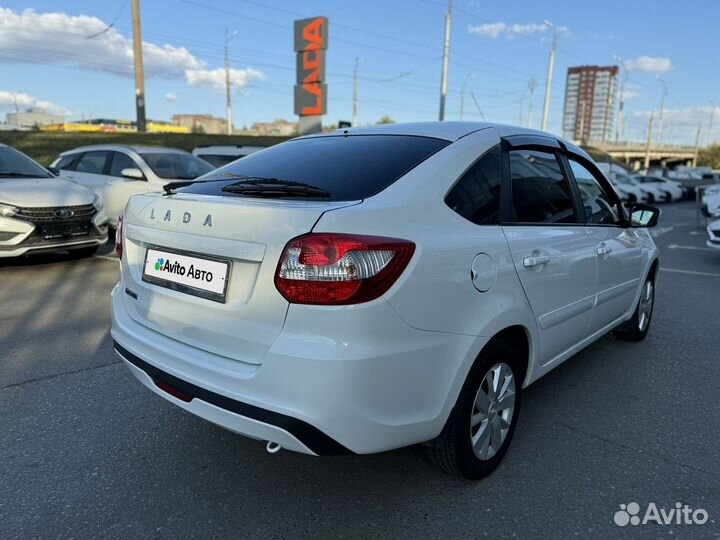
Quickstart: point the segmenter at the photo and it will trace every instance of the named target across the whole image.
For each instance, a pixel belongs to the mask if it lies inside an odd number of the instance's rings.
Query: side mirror
[[[121,171],[121,176],[125,178],[136,180],[145,180],[145,177],[141,170],[136,168],[126,168]]]
[[[47,167],[48,173],[49,171],[52,175],[57,177],[58,176],[62,173],[61,172],[58,168],[54,167]]]
[[[630,219],[630,226],[637,228],[648,228],[656,226],[660,216],[661,212],[658,208],[643,204],[634,204],[629,207]]]

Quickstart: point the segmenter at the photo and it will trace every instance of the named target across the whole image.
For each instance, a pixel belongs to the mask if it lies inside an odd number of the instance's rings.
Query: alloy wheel
[[[515,379],[512,370],[508,364],[500,362],[496,364],[489,369],[482,381],[475,398],[470,421],[470,430],[471,444],[476,457],[482,460],[489,460],[499,451],[507,437],[513,418],[515,406]]]

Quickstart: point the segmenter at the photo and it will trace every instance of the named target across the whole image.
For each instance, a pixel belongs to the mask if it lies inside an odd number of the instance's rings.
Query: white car
[[[208,162],[215,167],[221,167],[241,158],[264,149],[265,147],[240,145],[207,145],[194,148],[191,154]]]
[[[684,197],[685,191],[681,183],[660,176],[639,174],[632,177],[635,181],[644,186],[652,186],[658,189],[660,193],[665,198],[655,199],[659,201],[670,202],[680,200]]]
[[[102,198],[111,228],[116,228],[118,219],[128,200],[132,195],[150,192],[162,191],[163,186],[173,181],[193,179],[214,169],[210,164],[183,150],[156,147],[116,145],[109,144],[80,147],[63,153],[52,163],[52,167],[58,169],[62,177],[89,188]]]
[[[706,187],[702,192],[702,201],[701,201],[703,213],[708,217],[720,217],[720,184],[717,184]]]
[[[707,230],[709,238],[706,242],[706,245],[711,248],[720,249],[720,219],[712,222],[707,226]]]
[[[42,251],[70,250],[79,255],[88,256],[94,253],[99,247],[107,242],[107,218],[104,213],[100,199],[89,190],[58,178],[24,154],[4,144],[0,144],[0,258],[15,257]]]
[[[129,201],[118,236],[122,275],[111,296],[113,345],[131,372],[147,387],[183,409],[237,433],[265,441],[270,452],[284,448],[313,455],[374,453],[424,442],[442,468],[474,479],[492,472],[506,452],[517,423],[523,389],[610,330],[637,342],[646,336],[652,316],[659,253],[647,228],[656,225],[659,210],[635,204],[630,217],[603,174],[583,150],[553,136],[521,128],[460,121],[367,127],[298,138],[246,157],[194,181],[168,186],[167,193],[136,196]]]

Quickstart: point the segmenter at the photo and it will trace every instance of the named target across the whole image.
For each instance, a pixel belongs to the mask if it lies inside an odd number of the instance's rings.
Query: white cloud
[[[32,9],[16,12],[9,8],[0,7],[0,63],[22,63],[53,64],[76,67],[128,76],[133,74],[132,42],[114,28],[107,28],[107,24],[97,17],[81,15],[73,16],[59,12],[39,13]],[[144,69],[147,76],[182,76],[187,69],[202,69],[205,63],[198,59],[185,48],[143,42]]]
[[[191,69],[185,71],[185,75],[186,83],[191,86],[210,88],[217,90],[225,90],[225,70],[221,68],[210,70]],[[265,80],[265,74],[252,68],[244,69],[231,69],[230,74],[231,86],[237,89],[245,88],[252,80]]]
[[[551,28],[544,24],[533,23],[523,24],[508,24],[504,22],[495,22],[468,26],[468,32],[483,37],[494,39],[503,36],[509,39],[519,36],[529,36],[551,31]],[[565,26],[557,26],[557,32],[563,34],[569,34],[569,29]]]
[[[665,57],[659,57],[641,56],[636,59],[627,61],[626,64],[627,71],[633,71],[653,73],[662,73],[670,71],[673,67],[670,59]]]
[[[165,100],[169,102],[173,102],[177,101],[177,97],[176,94],[169,92],[165,94]]]
[[[678,109],[665,109],[663,117],[663,142],[667,144],[671,143],[675,144],[694,145],[698,127],[701,127],[702,141],[706,140],[710,117],[713,107],[709,106],[689,107]],[[645,140],[648,122],[651,110],[635,111],[627,115],[625,130],[628,139],[635,140]],[[714,139],[720,128],[717,121],[720,117],[720,107],[714,107],[715,121],[713,131]],[[658,134],[658,111],[654,110],[654,137],[656,143]]]
[[[39,100],[32,96],[24,93],[4,91],[0,91],[0,109],[4,109],[15,110],[16,106],[19,110],[31,109],[30,108],[52,114],[65,115],[69,115],[71,112],[53,102],[45,100]]]

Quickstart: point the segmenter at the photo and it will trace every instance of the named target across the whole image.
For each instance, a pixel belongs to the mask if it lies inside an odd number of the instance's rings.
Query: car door
[[[113,151],[108,174],[105,179],[104,194],[105,212],[109,217],[110,221],[113,226],[123,211],[127,202],[131,196],[138,194],[146,193],[155,189],[148,182],[139,164],[129,155],[119,151]],[[136,169],[143,174],[143,178],[136,178],[126,177],[122,175],[122,171],[127,169]]]
[[[540,334],[539,356],[544,365],[585,338],[591,320],[596,288],[596,268],[593,244],[582,220],[575,188],[561,166],[559,145],[553,140],[555,147],[534,146],[530,148],[510,147],[505,154],[504,190],[502,223],[516,271],[537,321]]]
[[[570,153],[568,157],[569,167],[579,188],[582,199],[588,233],[592,241],[595,255],[597,272],[597,291],[590,329],[591,333],[601,331],[621,317],[632,307],[640,283],[642,271],[642,252],[636,230],[629,227],[624,227],[625,223],[619,201],[600,172],[590,161],[581,156]]]

